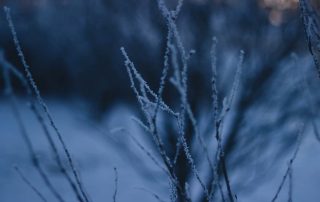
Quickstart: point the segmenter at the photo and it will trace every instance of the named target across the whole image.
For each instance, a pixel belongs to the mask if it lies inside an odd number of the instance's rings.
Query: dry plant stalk
[[[309,50],[314,60],[318,72],[318,76],[320,79],[320,20],[319,11],[316,10],[319,8],[319,3],[313,3],[313,1],[304,0],[300,0],[300,8],[304,26],[306,36]]]

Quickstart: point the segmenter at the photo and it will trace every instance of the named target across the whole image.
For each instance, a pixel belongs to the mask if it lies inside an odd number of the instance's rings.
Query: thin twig
[[[115,185],[114,183],[115,188],[113,196],[113,202],[114,202],[118,201],[115,199],[117,199],[118,185],[118,172],[116,167],[114,167],[114,172],[115,178],[114,179]]]
[[[79,202],[84,202],[80,193],[79,192],[77,187],[70,176],[65,169],[61,159],[60,155],[52,137],[46,124],[39,110],[36,106],[36,103],[32,96],[32,92],[28,82],[24,75],[15,67],[5,60],[4,56],[2,54],[1,60],[3,64],[3,68],[4,68],[10,71],[21,83],[26,91],[27,95],[29,99],[29,107],[31,111],[35,116],[43,131],[49,144],[50,148],[58,166],[60,171],[63,175],[71,187],[77,198]],[[11,86],[10,88],[10,85],[7,91],[10,93],[10,91],[13,91]],[[31,140],[25,142],[29,145],[31,144]],[[21,124],[22,120],[20,117],[21,121],[17,119]],[[10,102],[14,104],[15,101]],[[21,134],[26,133],[25,131]],[[20,127],[21,129],[24,127]],[[30,138],[26,138],[24,139],[28,139]]]
[[[18,166],[14,166],[15,171],[16,171],[25,184],[33,190],[36,194],[43,202],[47,202],[47,200],[44,196],[39,190],[39,189],[34,186],[31,182],[20,170]]]
[[[300,149],[301,144],[304,136],[303,136],[305,128],[305,126],[303,123],[299,128],[297,140],[296,147],[293,154],[288,163],[288,165],[285,173],[284,176],[283,176],[279,186],[277,189],[276,193],[272,199],[271,201],[273,202],[276,201],[281,191],[286,180],[290,173],[291,168],[294,161],[295,160]]]
[[[10,9],[8,7],[4,7],[4,9],[6,16],[7,21],[11,32],[16,49],[18,55],[24,68],[26,76],[40,106],[41,106],[45,113],[50,123],[58,138],[58,139],[62,146],[63,150],[67,157],[68,162],[71,168],[71,169],[81,193],[83,196],[86,202],[90,202],[86,192],[85,191],[79,175],[76,170],[74,163],[68,148],[63,138],[61,133],[53,120],[53,118],[50,112],[49,113],[49,109],[43,99],[31,73],[30,67],[26,61],[25,57],[18,39],[15,27],[10,13]]]
[[[21,115],[18,109],[18,106],[15,94],[14,93],[12,86],[10,74],[10,69],[8,64],[5,60],[3,55],[1,53],[0,58],[0,64],[2,64],[3,68],[3,72],[5,87],[5,91],[8,96],[10,100],[10,105],[14,116],[17,121],[20,131],[20,133],[26,144],[28,150],[29,156],[33,166],[35,167],[42,179],[50,191],[55,197],[58,201],[63,202],[65,201],[56,189],[51,182],[51,181],[46,173],[40,164],[39,158],[36,154],[34,147],[30,138],[28,134],[24,123],[21,117]]]
[[[289,183],[288,198],[288,202],[292,202],[293,200],[292,201],[293,189],[293,169],[294,168],[290,167],[289,176]]]
[[[152,191],[145,188],[135,188],[143,191],[145,191],[147,193],[151,194],[157,201],[162,202],[166,202],[166,201],[162,199],[159,195],[153,192]]]

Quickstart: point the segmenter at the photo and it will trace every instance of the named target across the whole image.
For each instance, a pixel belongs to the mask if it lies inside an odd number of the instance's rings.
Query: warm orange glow
[[[262,4],[264,7],[273,9],[282,10],[294,9],[297,8],[298,4],[298,0],[262,0]]]
[[[260,5],[265,8],[269,10],[269,20],[272,25],[277,26],[281,25],[283,23],[284,19],[283,12],[287,10],[292,10],[297,9],[298,5],[298,0],[260,0]]]
[[[281,25],[281,24],[283,21],[283,16],[282,12],[281,12],[277,10],[271,10],[269,14],[269,20],[271,24],[277,26]]]

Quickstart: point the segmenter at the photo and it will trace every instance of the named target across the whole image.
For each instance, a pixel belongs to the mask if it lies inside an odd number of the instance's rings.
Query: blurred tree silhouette
[[[165,26],[154,4],[143,0],[113,1],[96,0],[92,1],[81,1],[69,0],[67,1],[26,1],[22,4],[18,1],[3,1],[1,5],[6,4],[13,8],[18,31],[21,35],[22,41],[28,58],[35,68],[35,77],[40,81],[41,89],[48,94],[73,95],[85,97],[89,102],[98,103],[102,110],[107,108],[117,101],[131,102],[127,89],[123,83],[125,79],[123,69],[119,68],[121,59],[118,50],[119,46],[126,46],[128,50],[134,50],[132,56],[142,69],[142,73],[149,76],[152,86],[156,85],[156,76],[160,73],[158,68],[161,64],[161,51],[164,47]],[[270,47],[293,50],[301,50],[301,40],[292,40],[292,33],[301,39],[302,34],[296,9],[285,10],[285,19],[281,26],[275,27],[269,22],[269,12],[255,0],[237,1],[198,1],[190,0],[185,2],[181,18],[179,18],[178,25],[181,30],[183,39],[187,47],[197,51],[191,66],[191,75],[194,85],[208,87],[201,78],[207,75],[203,68],[209,64],[206,52],[210,46],[210,39],[212,35],[216,35],[220,41],[222,53],[243,48],[258,55],[263,55]],[[2,30],[0,34],[3,46],[9,59],[16,63],[17,60],[12,46],[8,40],[8,31]],[[192,97],[204,96],[198,91],[192,91]],[[168,1],[172,7],[176,1]],[[281,57],[281,53],[270,53]],[[271,58],[267,60],[277,62],[275,59]],[[4,17],[0,23],[4,25]]]

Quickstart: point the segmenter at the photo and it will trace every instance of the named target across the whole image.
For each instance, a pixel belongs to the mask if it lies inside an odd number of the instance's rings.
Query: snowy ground
[[[77,110],[70,104],[64,104],[53,102],[49,106],[58,126],[63,134],[67,143],[80,171],[84,183],[93,201],[111,201],[114,190],[114,166],[118,167],[119,179],[118,196],[119,201],[155,201],[151,195],[138,188],[157,188],[153,190],[160,194],[166,192],[166,184],[157,180],[160,172],[151,166],[151,172],[155,169],[155,177],[146,177],[150,173],[147,173],[143,176],[136,171],[143,163],[139,162],[140,158],[136,158],[134,161],[127,158],[116,149],[110,146],[110,140],[107,136],[110,129],[121,126],[130,128],[133,133],[135,129],[130,124],[129,111],[122,107],[115,109],[115,111],[118,115],[111,113],[105,120],[106,125],[100,126],[99,130],[93,128],[91,124],[86,123]],[[38,197],[24,184],[13,169],[13,165],[18,165],[25,174],[33,183],[37,187],[43,192],[49,201],[55,201],[44,186],[35,169],[31,166],[25,145],[20,135],[14,118],[11,113],[8,102],[1,102],[0,107],[0,118],[1,122],[0,127],[1,134],[0,139],[0,202],[29,201],[39,201]],[[40,158],[44,163],[47,170],[57,186],[60,193],[69,201],[75,201],[74,196],[70,194],[70,189],[57,171],[56,167],[50,160],[48,145],[41,132],[39,125],[26,107],[23,107],[22,101],[21,111],[30,135],[34,141],[34,145]],[[99,131],[105,130],[104,134]],[[129,138],[123,135],[125,139],[126,137],[130,142]],[[124,115],[120,119],[119,115]]]
[[[118,201],[156,201],[152,196],[139,188],[145,188],[158,194],[167,200],[169,195],[167,180],[164,174],[135,146],[127,135],[116,133],[109,133],[111,129],[122,127],[127,128],[132,134],[139,135],[141,132],[129,118],[135,113],[123,106],[119,106],[105,116],[102,123],[97,126],[86,119],[79,107],[71,103],[64,103],[52,101],[48,104],[57,124],[63,135],[81,174],[83,182],[93,202],[111,201],[114,190],[114,176],[113,167],[117,166],[119,175]],[[19,134],[19,130],[10,109],[9,104],[5,101],[0,101],[0,202],[40,201],[38,197],[24,184],[13,169],[13,165],[18,165],[33,184],[41,190],[49,201],[55,201],[44,185],[35,170],[31,165],[24,142]],[[293,166],[294,172],[293,197],[294,201],[302,201],[315,202],[319,201],[320,195],[318,189],[320,185],[320,165],[319,161],[320,145],[316,140],[311,130],[307,130],[301,149]],[[67,201],[76,201],[65,181],[59,173],[51,158],[47,143],[33,115],[20,100],[20,110],[37,152],[52,180]],[[264,174],[271,177],[264,182],[260,182],[253,191],[237,192],[238,201],[270,201],[280,183],[292,151],[280,161],[280,166]],[[287,201],[287,182],[280,196],[278,201]],[[120,137],[122,141],[117,141]]]

